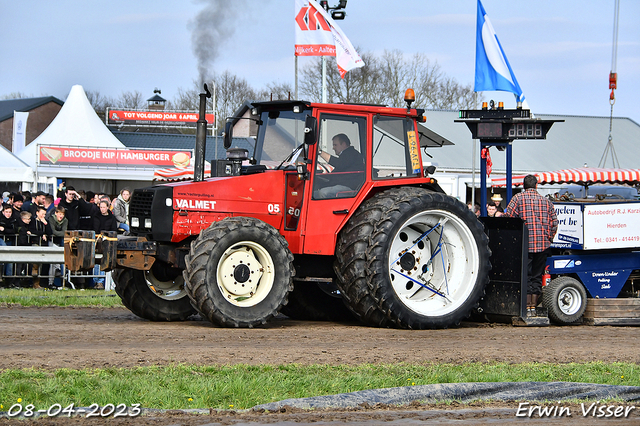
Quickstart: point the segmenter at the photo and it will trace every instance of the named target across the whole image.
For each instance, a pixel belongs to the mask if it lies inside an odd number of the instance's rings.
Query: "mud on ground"
[[[0,323],[2,327],[2,343],[0,347],[0,368],[41,368],[45,369],[127,367],[181,363],[200,365],[223,364],[281,364],[285,363],[314,364],[406,363],[527,362],[567,363],[596,361],[640,363],[640,335],[637,327],[601,327],[585,326],[529,328],[501,324],[465,323],[455,329],[416,331],[372,328],[353,323],[306,322],[277,318],[263,328],[247,329],[231,329],[219,328],[196,317],[185,322],[165,323],[150,322],[139,318],[124,308],[100,308],[26,307],[2,305],[0,309]],[[351,412],[304,413],[294,413],[299,417],[251,414],[216,414],[212,416],[198,416],[161,414],[138,423],[136,419],[110,419],[114,424],[231,424],[246,422],[299,424],[330,421],[392,424],[408,416],[417,419],[427,413],[427,406],[403,411],[387,408],[369,409]],[[465,419],[481,425],[479,416],[486,415],[466,405],[467,411],[458,413]],[[83,419],[40,419],[35,424],[72,424]],[[505,413],[503,403],[497,405],[498,410],[487,419],[499,420]],[[514,410],[507,412],[504,425],[514,420],[513,414],[518,405],[514,403],[506,406]],[[91,424],[100,424],[107,419],[96,419]],[[0,419],[0,425],[7,424],[7,420]],[[572,419],[561,419],[564,424]]]

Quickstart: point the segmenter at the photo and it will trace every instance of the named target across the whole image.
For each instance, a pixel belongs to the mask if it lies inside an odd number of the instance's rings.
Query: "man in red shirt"
[[[509,217],[518,217],[524,220],[528,230],[528,277],[527,304],[528,314],[533,316],[542,290],[542,283],[541,278],[544,270],[549,248],[557,231],[558,221],[553,204],[546,198],[537,193],[537,178],[533,175],[527,175],[524,179],[524,187],[525,191],[515,195],[511,200],[504,214]]]

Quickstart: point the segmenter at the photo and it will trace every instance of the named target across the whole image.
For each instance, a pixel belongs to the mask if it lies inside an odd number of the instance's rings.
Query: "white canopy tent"
[[[114,167],[80,166],[63,166],[44,164],[39,164],[38,157],[41,146],[53,146],[128,149],[109,130],[94,111],[81,85],[73,85],[68,97],[59,113],[43,133],[18,154],[19,158],[36,171],[38,182],[43,178],[62,177],[88,179],[97,179],[143,181],[153,181],[153,170],[145,169],[126,169]]]
[[[34,178],[33,169],[27,164],[1,145],[0,146],[0,182],[33,182]]]

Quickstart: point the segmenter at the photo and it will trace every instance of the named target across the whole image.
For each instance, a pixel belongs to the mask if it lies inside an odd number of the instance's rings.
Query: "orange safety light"
[[[504,109],[504,104],[503,102],[499,102],[498,105],[498,109],[500,110]]]
[[[408,88],[405,92],[405,94],[404,99],[407,104],[408,109],[412,108],[411,107],[411,102],[412,104],[415,100],[415,93],[413,89],[412,88]]]
[[[482,102],[482,108],[483,110],[487,110],[488,109],[488,105],[486,101],[484,102]]]
[[[413,89],[412,88],[408,88],[405,92],[405,94],[404,98],[405,102],[411,102],[415,101],[415,93]]]

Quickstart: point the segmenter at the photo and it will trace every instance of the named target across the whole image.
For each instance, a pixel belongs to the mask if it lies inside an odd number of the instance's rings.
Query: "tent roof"
[[[36,168],[36,145],[68,146],[106,148],[126,148],[108,129],[95,112],[88,100],[82,86],[74,84],[66,101],[56,117],[40,136],[28,145],[17,156],[32,167]]]
[[[636,184],[640,183],[640,169],[590,168],[577,168],[573,169],[569,169],[545,172],[539,172],[535,174],[540,184],[567,183],[571,183],[583,185],[590,185],[596,183],[629,184]],[[519,186],[523,184],[524,175],[519,176],[512,176],[512,186]],[[505,186],[506,178],[495,178],[491,180],[494,186]]]
[[[27,182],[33,180],[33,169],[17,157],[3,146],[0,144],[0,181],[5,182]]]
[[[64,102],[52,96],[47,97],[27,98],[4,100],[0,100],[0,122],[4,121],[13,117],[15,111],[27,112],[50,102],[53,102],[63,106]]]

